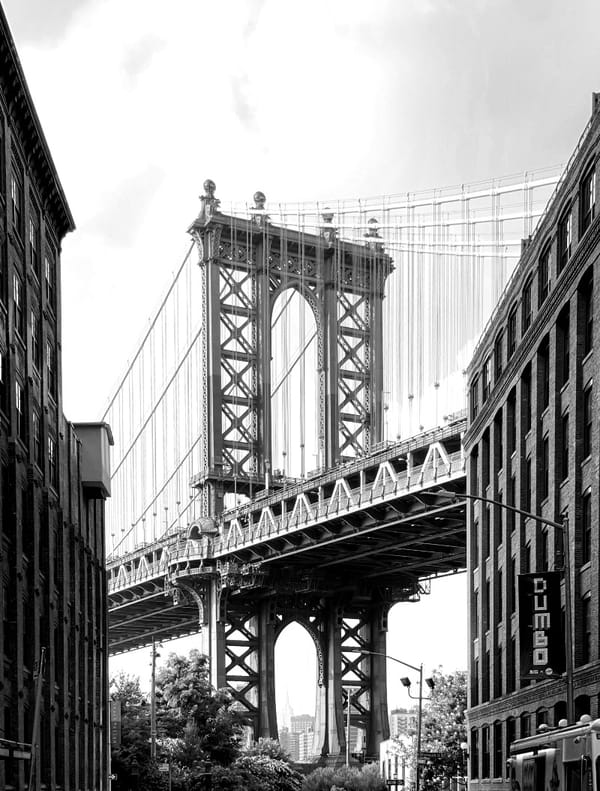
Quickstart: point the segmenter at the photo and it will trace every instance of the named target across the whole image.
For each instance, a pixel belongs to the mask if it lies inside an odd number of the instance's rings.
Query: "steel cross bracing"
[[[339,716],[343,698],[351,690],[351,722],[364,730],[372,753],[387,731],[373,707],[374,688],[378,702],[384,697],[385,670],[375,657],[356,655],[356,647],[384,652],[388,609],[394,602],[417,600],[427,588],[427,579],[465,569],[466,562],[464,505],[449,501],[448,491],[464,492],[465,471],[461,444],[464,416],[451,426],[378,448],[369,455],[293,486],[267,493],[242,507],[226,511],[217,520],[201,519],[183,533],[164,538],[109,564],[109,650],[114,653],[149,644],[153,636],[163,639],[207,630],[215,665],[215,682],[231,690],[238,708],[245,712],[257,735],[277,735],[274,705],[274,645],[279,633],[292,619],[303,624],[316,644],[319,669],[318,710],[321,721],[315,739],[319,750],[340,751],[343,745],[343,725],[326,713],[334,695]]]
[[[127,516],[122,524],[110,524],[116,554],[109,559],[110,649],[113,653],[148,644],[153,637],[166,638],[204,631],[214,686],[228,686],[256,736],[277,736],[274,688],[274,648],[277,637],[291,620],[301,623],[314,641],[319,665],[315,752],[340,756],[345,748],[344,709],[363,734],[369,756],[388,734],[384,660],[388,610],[395,602],[418,600],[431,578],[466,568],[465,507],[448,493],[463,493],[465,478],[461,436],[466,420],[451,418],[456,407],[439,412],[441,387],[461,394],[460,363],[506,280],[516,242],[503,236],[508,228],[526,238],[539,211],[532,200],[533,190],[549,190],[557,178],[526,178],[521,182],[447,194],[437,191],[422,200],[410,196],[396,205],[384,201],[378,222],[366,216],[369,205],[328,213],[317,207],[294,220],[280,210],[278,223],[267,216],[261,192],[241,216],[222,213],[211,181],[206,182],[201,213],[189,229],[199,252],[198,288],[182,288],[196,296],[200,325],[179,310],[179,295],[172,309],[174,332],[162,321],[161,347],[166,350],[171,335],[185,339],[186,365],[160,358],[161,385],[154,381],[153,353],[135,358],[131,368],[150,397],[151,417],[137,403],[131,379],[129,396],[115,401],[136,414],[118,467]],[[273,396],[281,386],[272,364],[275,305],[290,293],[302,296],[316,325],[317,472],[295,479],[274,473],[275,424],[271,413]],[[391,403],[397,433],[406,436],[403,423],[420,425],[427,411],[448,426],[398,442],[386,441],[386,410],[398,384],[399,400]],[[190,470],[194,494],[186,502],[185,483],[172,483],[173,467]],[[397,282],[387,297],[385,360],[383,307],[385,283],[395,277]],[[311,340],[303,333],[291,366],[295,367]],[[164,457],[159,469],[144,449],[158,447]],[[487,286],[484,258],[492,258],[493,289]],[[145,489],[145,468],[153,479],[150,494]],[[183,411],[176,396],[189,395]],[[176,397],[167,403],[165,395],[172,386]]]

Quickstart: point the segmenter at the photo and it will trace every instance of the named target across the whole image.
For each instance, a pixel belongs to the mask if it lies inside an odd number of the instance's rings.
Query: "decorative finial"
[[[266,212],[266,195],[261,191],[256,191],[253,197],[255,205],[251,210],[253,223],[263,227],[268,223],[270,219]]]
[[[210,179],[206,179],[203,184],[205,194],[200,196],[201,206],[200,212],[198,218],[199,221],[206,222],[212,218],[215,214],[219,212],[220,200],[215,197],[216,183]]]
[[[337,237],[337,228],[333,224],[333,219],[334,215],[329,207],[325,207],[321,215],[322,223],[320,232],[328,247],[332,247]]]
[[[374,240],[381,240],[381,237],[379,233],[379,222],[376,217],[368,220],[368,228],[365,234],[366,243],[369,248],[376,251],[383,251],[384,245],[379,241]]]

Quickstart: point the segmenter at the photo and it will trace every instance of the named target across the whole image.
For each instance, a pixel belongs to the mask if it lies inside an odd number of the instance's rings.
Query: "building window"
[[[22,234],[23,208],[23,190],[21,181],[14,170],[11,173],[10,191],[11,189],[11,217],[13,227],[20,237]]]
[[[527,543],[524,549],[523,554],[524,573],[531,573],[532,569],[531,562],[531,543]]]
[[[495,381],[498,381],[501,376],[503,369],[503,335],[502,330],[497,336],[495,341],[494,348]]]
[[[549,406],[550,394],[550,363],[549,340],[547,336],[540,345],[538,353],[538,360],[541,402],[540,406],[542,410]]]
[[[46,368],[47,386],[49,394],[56,400],[56,361],[55,350],[49,339],[46,344]]]
[[[591,593],[589,592],[583,596],[581,601],[582,605],[582,617],[581,621],[582,625],[582,655],[581,653],[582,664],[590,663],[592,656],[591,650],[592,646],[592,629],[591,606]]]
[[[514,388],[510,393],[507,400],[507,435],[508,455],[511,456],[516,449],[517,426],[516,425],[516,392]]]
[[[525,712],[520,715],[520,737],[523,738],[527,737],[531,735],[531,717],[529,713]]]
[[[491,387],[490,378],[490,360],[491,359],[487,358],[484,363],[482,369],[481,377],[482,381],[482,404],[486,401],[489,396]]]
[[[516,740],[516,721],[513,716],[509,716],[506,721],[506,732],[505,737],[506,755],[509,756],[510,745]],[[507,779],[510,775],[510,766],[508,760],[505,765],[505,776]]]
[[[587,490],[583,495],[582,500],[582,563],[585,564],[591,560],[592,540],[591,490]]]
[[[40,276],[40,237],[39,221],[37,217],[37,213],[32,206],[29,222],[29,244],[30,264],[38,280]]]
[[[523,288],[522,295],[522,333],[525,333],[530,326],[532,321],[532,301],[531,297],[532,287],[532,280],[530,277]]]
[[[560,315],[558,321],[558,349],[557,370],[559,386],[561,388],[569,381],[570,373],[570,314],[569,305],[567,304]]]
[[[16,422],[15,427],[17,436],[24,442],[26,441],[26,430],[25,399],[25,395],[23,387],[19,382],[15,382],[15,414]]]
[[[21,280],[17,274],[13,272],[13,297],[14,325],[19,335],[23,338],[24,336],[24,301],[23,286]]]
[[[471,729],[470,747],[471,751],[470,772],[471,779],[475,779],[479,777],[479,731],[475,728]]]
[[[532,462],[531,457],[527,457],[524,467],[525,476],[524,477],[524,510],[531,512],[532,508]]]
[[[532,420],[531,385],[531,370],[529,364],[523,372],[521,379],[521,395],[523,431],[526,433],[531,430]]]
[[[558,227],[558,270],[559,274],[563,270],[571,256],[572,244],[572,213],[570,207],[560,219]]]
[[[0,409],[7,414],[8,408],[8,353],[0,348]]]
[[[548,532],[547,528],[542,528],[540,535],[540,570],[543,572],[547,572],[549,569],[548,556]]]
[[[583,432],[582,441],[583,459],[587,458],[591,453],[592,445],[592,386],[591,384],[584,390],[583,397]]]
[[[34,462],[41,467],[42,459],[41,425],[41,417],[39,412],[34,408],[32,415],[32,424],[33,444]]]
[[[513,507],[516,507],[516,477],[514,472],[508,480],[507,489],[507,504]],[[515,512],[510,510],[506,512],[506,518],[507,530],[510,534],[515,530]]]
[[[540,257],[538,269],[538,305],[541,306],[545,301],[549,294],[551,282],[550,275],[550,250],[549,246]]]
[[[31,352],[33,364],[38,371],[40,370],[41,360],[41,328],[36,306],[31,312]]]
[[[545,500],[549,494],[549,474],[550,476],[549,440],[548,436],[545,436],[542,441],[541,458],[540,481],[539,480],[540,490],[540,496],[541,500]]]
[[[596,175],[595,169],[591,169],[586,175],[582,181],[580,190],[581,234],[583,235],[592,222],[595,216]]]
[[[55,258],[53,254],[50,250],[47,250],[45,255],[44,262],[45,292],[47,306],[51,308],[54,312],[56,310],[56,306],[55,302],[56,298],[56,269]]]
[[[490,774],[490,729],[488,725],[484,725],[482,728],[482,765],[481,778],[489,778]]]
[[[517,662],[516,641],[515,637],[510,637],[507,660],[507,694],[516,690],[517,667]]]
[[[507,329],[507,358],[509,359],[515,352],[517,341],[517,307],[513,306],[508,316]]]
[[[49,482],[55,489],[57,482],[57,448],[55,439],[52,436],[48,436],[48,470]]]
[[[590,277],[586,282],[584,286],[581,290],[583,305],[582,304],[584,328],[583,329],[583,353],[585,357],[593,349],[593,281]]]
[[[494,778],[501,778],[503,775],[503,769],[504,765],[503,758],[503,749],[502,724],[500,721],[496,721],[493,726],[494,742],[494,755],[493,774]]]
[[[470,393],[471,395],[471,420],[474,421],[478,415],[479,407],[478,399],[479,383],[479,377],[476,375],[472,380]]]
[[[569,475],[569,414],[565,413],[561,419],[561,433],[560,437],[561,441],[560,458],[560,465],[559,476],[561,481],[565,480]]]

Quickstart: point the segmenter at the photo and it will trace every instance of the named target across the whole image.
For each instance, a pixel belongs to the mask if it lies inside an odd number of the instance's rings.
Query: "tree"
[[[233,762],[239,753],[239,745],[243,722],[241,714],[232,709],[232,698],[227,690],[212,690],[208,675],[208,658],[196,650],[192,650],[188,658],[170,653],[166,663],[158,672],[156,678],[157,696],[162,708],[177,714],[180,718],[180,732],[172,734],[183,737],[185,725],[192,725],[196,728],[198,750],[201,754],[197,760],[206,760],[213,764],[227,765]]]
[[[304,778],[303,791],[334,791],[334,789],[342,791],[385,791],[387,783],[380,777],[378,766],[374,764],[370,764],[360,767],[319,767]]]
[[[464,775],[464,757],[460,745],[467,740],[465,715],[467,700],[467,674],[463,671],[458,671],[445,676],[440,669],[433,673],[434,686],[429,702],[423,707],[421,752],[427,755],[420,769],[421,787],[423,791],[438,791],[442,788],[450,787],[451,779]]]
[[[141,690],[139,677],[119,673],[111,685],[111,700],[121,702],[121,744],[114,747],[111,752],[111,773],[117,776],[112,785],[113,791],[121,791],[121,789],[142,789],[149,791],[158,791],[163,785],[155,762],[150,759],[150,708]]]

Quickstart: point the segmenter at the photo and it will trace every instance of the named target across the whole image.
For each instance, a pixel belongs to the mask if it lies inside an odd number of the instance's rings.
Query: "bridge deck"
[[[194,525],[126,556],[109,562],[110,650],[124,650],[148,642],[153,634],[165,639],[198,630],[198,609],[182,589],[173,602],[172,592],[178,585],[219,575],[222,587],[235,597],[262,597],[276,589],[279,595],[338,596],[378,584],[396,601],[419,596],[419,580],[459,571],[466,567],[465,503],[447,496],[464,492],[464,460],[460,442],[464,422],[380,449],[372,455],[270,494],[265,493],[243,506],[224,513],[219,525]]]

